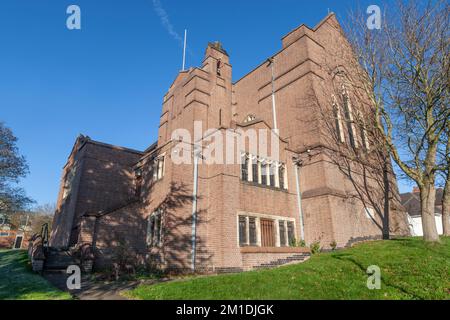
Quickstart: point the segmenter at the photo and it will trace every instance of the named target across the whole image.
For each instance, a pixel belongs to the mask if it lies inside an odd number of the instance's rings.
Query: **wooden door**
[[[266,219],[262,219],[260,220],[261,226],[261,246],[264,247],[275,247],[275,238],[274,221],[272,220]]]

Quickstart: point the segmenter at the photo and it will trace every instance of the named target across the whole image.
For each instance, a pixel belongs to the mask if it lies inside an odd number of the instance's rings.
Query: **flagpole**
[[[184,40],[183,52],[183,56],[182,71],[185,71],[186,54],[187,37],[187,29],[185,29]]]

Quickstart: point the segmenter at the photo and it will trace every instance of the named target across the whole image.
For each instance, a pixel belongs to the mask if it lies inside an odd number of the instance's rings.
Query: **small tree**
[[[32,203],[32,200],[26,196],[24,190],[16,186],[19,181],[19,179],[25,177],[28,172],[28,167],[25,158],[19,154],[17,146],[17,138],[13,135],[12,131],[1,122],[0,123],[0,212],[6,213],[23,209],[27,206]]]

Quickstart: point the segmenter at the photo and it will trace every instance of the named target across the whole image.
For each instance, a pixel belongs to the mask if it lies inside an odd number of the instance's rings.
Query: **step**
[[[50,249],[47,254],[46,260],[44,264],[44,269],[47,270],[66,270],[68,266],[77,264],[77,259],[76,259],[70,255],[67,251],[59,249],[52,248],[48,248]]]
[[[253,267],[255,269],[268,269],[278,267],[284,265],[290,264],[296,262],[302,262],[310,256],[311,255],[307,253],[304,253],[300,254],[294,254],[291,256],[284,258],[261,264]]]

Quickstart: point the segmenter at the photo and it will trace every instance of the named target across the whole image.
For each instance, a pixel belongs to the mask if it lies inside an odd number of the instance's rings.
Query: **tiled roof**
[[[410,216],[420,216],[421,214],[420,199],[420,193],[414,193],[410,192],[412,193],[405,193],[400,195],[402,205],[403,205]],[[436,190],[435,211],[436,212],[442,212],[442,204],[443,190],[444,189],[440,188]]]

